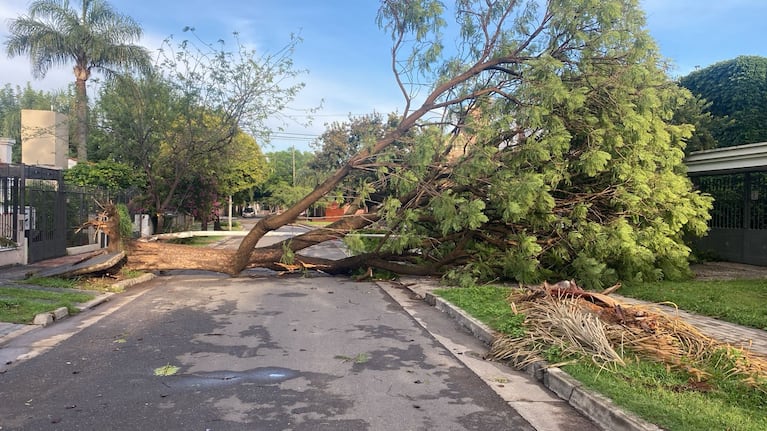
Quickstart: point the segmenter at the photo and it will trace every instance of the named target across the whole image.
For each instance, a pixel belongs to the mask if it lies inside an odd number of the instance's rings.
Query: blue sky
[[[294,55],[295,67],[309,71],[303,77],[306,87],[287,113],[302,121],[305,109],[322,105],[311,126],[304,127],[289,120],[283,133],[277,133],[265,151],[286,149],[293,145],[298,149],[309,150],[309,143],[325,129],[325,123],[345,120],[349,114],[360,115],[375,111],[383,113],[402,110],[402,99],[394,82],[389,63],[390,40],[375,24],[378,2],[373,0],[184,0],[110,0],[111,4],[121,12],[131,16],[143,26],[144,34],[141,43],[153,50],[170,34],[183,38],[182,27],[191,26],[207,40],[227,39],[236,30],[242,39],[262,52],[271,52],[285,45],[293,32],[304,38]],[[767,36],[763,22],[767,12],[767,0],[639,0],[646,13],[648,29],[658,43],[662,54],[676,64],[672,75],[683,76],[698,67],[703,67],[741,55],[767,56]],[[72,81],[71,68],[53,69],[44,80],[32,80],[27,58],[9,59],[0,54],[0,84],[24,85],[30,80],[34,88],[48,90],[62,88]],[[8,21],[26,11],[30,0],[1,0],[0,5],[0,40],[5,41],[8,31]],[[70,0],[74,5],[80,0]]]

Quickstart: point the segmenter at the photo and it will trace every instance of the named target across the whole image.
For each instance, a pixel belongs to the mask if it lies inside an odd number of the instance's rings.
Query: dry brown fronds
[[[494,343],[488,356],[494,359],[510,361],[520,368],[539,360],[545,350],[554,347],[565,355],[576,353],[590,358],[602,368],[625,365],[624,352],[686,371],[699,382],[708,377],[701,364],[705,361],[718,360],[731,374],[740,376],[744,382],[764,390],[767,386],[767,359],[711,338],[677,316],[669,315],[654,307],[631,305],[620,302],[603,294],[582,291],[571,281],[513,291],[509,297],[509,302],[514,314],[525,314],[526,335],[518,338],[499,336]]]

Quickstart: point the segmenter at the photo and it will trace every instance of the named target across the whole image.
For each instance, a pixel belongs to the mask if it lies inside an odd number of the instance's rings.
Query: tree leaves
[[[423,61],[444,61],[436,86],[453,86],[433,99],[450,106],[456,136],[419,133],[419,145],[428,140],[464,149],[458,158],[388,166],[383,176],[418,179],[411,194],[430,196],[425,203],[385,201],[382,219],[391,230],[391,239],[401,245],[420,234],[423,258],[463,257],[461,270],[447,271],[453,280],[507,278],[530,283],[549,276],[576,277],[581,284],[595,288],[620,279],[670,277],[683,275],[689,250],[682,239],[686,232],[702,233],[710,200],[693,191],[681,168],[684,140],[689,136],[690,126],[668,124],[672,113],[687,96],[658,69],[658,51],[643,29],[642,12],[623,0],[537,3],[542,9],[516,9],[506,2],[461,2],[457,12],[462,40],[477,46],[466,50],[463,57],[435,59],[424,50]],[[422,24],[415,20],[407,24],[395,20],[390,28],[406,33]],[[488,75],[472,75],[469,71],[484,68]],[[401,14],[390,19],[414,19]]]
[[[692,93],[708,103],[698,107],[712,116],[693,117],[700,129],[696,134],[698,142],[694,141],[697,148],[704,149],[711,146],[711,138],[707,134],[711,134],[719,146],[730,146],[767,141],[767,101],[767,58],[755,56],[740,56],[734,59],[723,61],[699,70],[694,71],[679,80],[680,84],[689,89]]]
[[[440,231],[443,236],[466,229],[476,229],[489,220],[483,212],[485,208],[485,203],[479,199],[475,199],[470,201],[462,197],[456,197],[449,191],[435,197],[431,202],[431,206],[433,214],[438,221]]]
[[[164,377],[174,375],[181,369],[179,367],[168,364],[167,365],[160,367],[159,367],[154,370],[154,375],[157,376]]]

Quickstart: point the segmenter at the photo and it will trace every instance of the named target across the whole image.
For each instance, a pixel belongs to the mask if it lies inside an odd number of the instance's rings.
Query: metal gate
[[[692,180],[702,191],[710,194],[714,199],[708,235],[695,241],[696,249],[714,257],[731,261],[759,265],[767,265],[767,172],[745,172],[729,174],[693,176]]]
[[[28,259],[29,263],[66,255],[66,198],[63,188],[63,171],[29,166],[25,166],[24,182],[25,186],[24,213],[25,233],[28,239]]]

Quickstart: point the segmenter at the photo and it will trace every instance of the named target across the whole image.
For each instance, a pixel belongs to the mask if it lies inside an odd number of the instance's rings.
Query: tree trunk
[[[76,77],[76,94],[75,113],[76,117],[75,124],[75,143],[77,151],[77,157],[79,162],[86,162],[87,160],[88,111],[86,85],[89,73],[87,69],[78,65],[73,69]]]
[[[417,115],[403,119],[398,128],[377,141],[376,145],[369,149],[364,149],[353,157],[330,177],[318,186],[310,193],[283,213],[273,216],[266,217],[257,223],[243,240],[234,256],[231,270],[236,273],[241,272],[246,266],[253,250],[260,239],[268,232],[279,228],[293,221],[304,211],[334,189],[357,165],[363,162],[371,156],[380,152],[389,146],[405,133],[426,110],[422,108]]]

